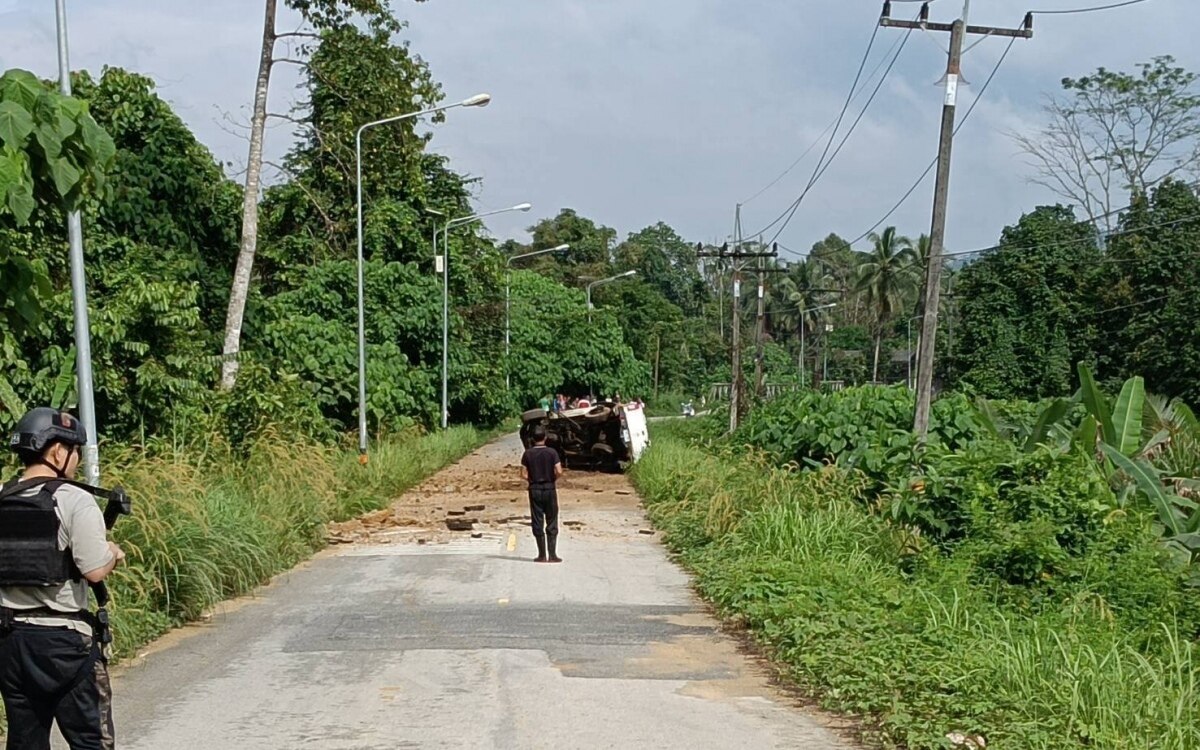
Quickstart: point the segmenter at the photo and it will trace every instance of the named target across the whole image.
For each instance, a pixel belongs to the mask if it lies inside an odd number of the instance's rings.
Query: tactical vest
[[[0,586],[26,586],[45,587],[60,586],[68,581],[79,581],[82,577],[74,562],[70,549],[61,550],[58,543],[61,525],[55,495],[62,482],[52,480],[35,486],[37,492],[29,493],[29,483],[10,484],[0,491]]]

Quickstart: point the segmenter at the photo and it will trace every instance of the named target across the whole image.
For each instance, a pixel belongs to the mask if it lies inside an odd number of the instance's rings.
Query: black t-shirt
[[[522,458],[522,465],[526,468],[530,484],[554,484],[556,479],[555,468],[560,462],[557,452],[552,448],[545,446],[535,446],[526,450]]]

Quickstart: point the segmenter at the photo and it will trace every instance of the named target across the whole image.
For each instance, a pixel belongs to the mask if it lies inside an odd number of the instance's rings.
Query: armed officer
[[[107,624],[88,611],[88,584],[100,584],[124,558],[122,549],[107,539],[104,515],[92,494],[71,483],[77,470],[86,433],[74,416],[49,408],[35,408],[19,421],[9,443],[25,467],[21,477],[0,491],[0,689],[8,721],[7,750],[49,750],[51,726],[55,721],[72,750],[108,750],[114,747],[110,684],[101,641],[106,639]]]

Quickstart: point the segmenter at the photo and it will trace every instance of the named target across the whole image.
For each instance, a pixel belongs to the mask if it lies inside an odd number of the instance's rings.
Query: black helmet
[[[86,443],[86,433],[79,420],[70,414],[48,407],[38,407],[31,410],[18,422],[10,439],[10,447],[19,454],[39,456],[54,442],[60,442],[68,445],[81,446]]]

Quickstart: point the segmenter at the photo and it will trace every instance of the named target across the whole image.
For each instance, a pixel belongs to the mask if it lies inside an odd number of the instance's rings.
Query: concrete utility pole
[[[86,285],[81,213],[76,209],[68,213],[68,236],[76,353],[76,371],[79,417],[86,434],[82,458],[84,481],[94,486],[100,483],[97,424],[94,403],[93,375],[90,342],[90,327]],[[56,0],[56,12],[60,91],[65,96],[72,96],[70,74],[66,8],[66,0]]]
[[[951,24],[928,22],[929,2],[923,5],[917,21],[894,20],[890,17],[891,1],[887,0],[884,4],[880,25],[884,27],[950,32],[951,41],[945,79],[945,93],[941,129],[929,254],[921,308],[922,322],[917,355],[916,400],[913,429],[922,443],[927,435],[932,398],[932,383],[940,293],[940,283],[946,224],[950,171],[963,43],[966,35],[973,35],[1032,38],[1032,14],[1027,14],[1023,28],[1017,29],[967,25],[971,0],[965,0],[962,17]]]
[[[730,252],[728,244],[722,245],[716,253],[706,253],[698,246],[698,257],[715,257],[722,260],[729,259],[731,263],[733,286],[731,337],[732,341],[731,350],[732,371],[731,398],[730,432],[735,431],[746,410],[744,394],[745,389],[741,370],[740,297],[743,266],[738,262],[752,259],[777,257],[777,249],[770,252],[745,252],[741,250],[740,235],[740,205],[739,208],[737,246]]]
[[[765,280],[768,273],[786,273],[786,269],[767,267],[760,257],[758,267],[756,339],[755,372],[755,398],[762,398],[764,394],[765,320]]]

